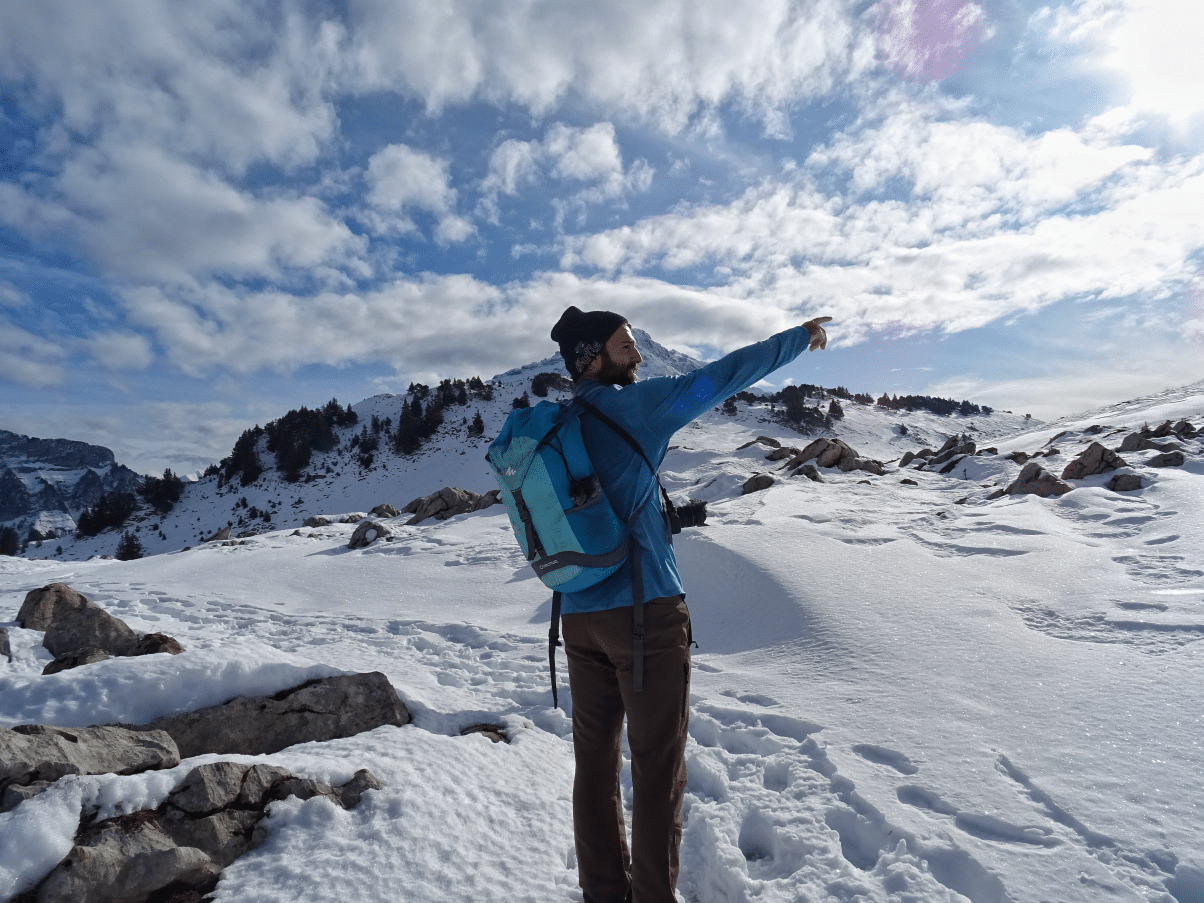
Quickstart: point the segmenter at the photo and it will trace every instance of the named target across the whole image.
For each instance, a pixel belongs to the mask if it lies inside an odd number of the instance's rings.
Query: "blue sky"
[[[106,444],[136,470],[193,472],[227,454],[239,432],[294,407],[402,390],[412,381],[494,374],[554,353],[548,331],[566,305],[619,311],[664,344],[709,358],[821,313],[832,316],[829,351],[805,356],[773,377],[869,392],[953,396],[1046,419],[1204,378],[1204,83],[1193,42],[1204,30],[1204,5],[1192,0],[863,0],[496,3],[481,1],[304,3],[0,0],[0,429]]]

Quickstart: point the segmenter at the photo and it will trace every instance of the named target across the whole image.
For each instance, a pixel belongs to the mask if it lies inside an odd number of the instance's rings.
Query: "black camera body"
[[[707,514],[705,501],[692,498],[683,506],[674,506],[670,503],[666,512],[668,522],[673,535],[679,534],[684,528],[704,526]]]

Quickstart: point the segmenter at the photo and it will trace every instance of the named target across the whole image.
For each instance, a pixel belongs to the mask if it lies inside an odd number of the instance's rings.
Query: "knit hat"
[[[601,352],[605,344],[617,330],[629,322],[621,315],[605,311],[584,312],[571,305],[563,314],[551,332],[551,338],[559,344],[561,355],[571,377],[576,381]]]

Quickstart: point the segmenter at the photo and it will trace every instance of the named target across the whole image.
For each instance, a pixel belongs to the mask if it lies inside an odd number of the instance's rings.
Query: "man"
[[[580,882],[586,903],[674,903],[686,773],[684,753],[688,723],[691,627],[654,470],[662,462],[673,434],[702,413],[794,359],[805,349],[827,348],[822,317],[741,349],[684,376],[636,381],[641,357],[627,320],[618,314],[569,307],[551,332],[574,382],[574,396],[588,406],[580,421],[586,447],[607,495],[619,516],[632,524],[632,553],[622,569],[592,588],[562,596],[563,630],[570,680],[576,769],[573,796],[575,841]],[[633,792],[632,854],[627,847],[620,784],[622,729],[625,715],[631,753]],[[632,637],[642,623],[632,602],[643,605],[641,656]],[[641,454],[615,428],[615,424],[640,446]]]

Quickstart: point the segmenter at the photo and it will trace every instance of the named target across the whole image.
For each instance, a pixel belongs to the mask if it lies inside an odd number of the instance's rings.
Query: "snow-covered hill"
[[[157,516],[146,507],[123,527],[82,539],[61,532],[57,540],[30,546],[26,557],[71,560],[114,554],[124,529],[134,532],[147,555],[194,547],[227,525],[237,537],[300,527],[309,515],[366,512],[384,502],[399,507],[448,485],[483,493],[496,486],[483,457],[490,441],[499,431],[515,399],[527,394],[532,403],[541,400],[533,394],[533,379],[542,372],[564,377],[563,363],[558,355],[500,374],[488,382],[491,400],[470,393],[466,404],[451,404],[445,409],[443,426],[413,455],[401,455],[392,449],[387,428],[377,435],[378,446],[368,467],[362,465],[354,443],[374,421],[396,426],[410,394],[382,394],[350,406],[359,417],[357,424],[336,430],[340,445],[326,453],[315,453],[300,482],[288,482],[274,466],[275,459],[262,438],[257,451],[266,469],[252,484],[243,486],[237,477],[226,482],[214,473],[186,486],[182,499],[167,516]],[[891,461],[926,444],[937,448],[949,435],[964,433],[983,446],[1001,436],[1010,435],[1031,421],[1003,412],[977,416],[942,416],[923,411],[899,412],[843,401],[845,417],[824,434],[841,437],[865,456]],[[805,443],[810,436],[794,430],[768,402],[739,401],[735,416],[712,410],[699,422],[716,435],[716,448],[741,445],[745,432],[775,437],[787,444]],[[656,343],[646,332],[634,330],[644,358],[640,378],[681,375],[699,366],[699,362]],[[471,421],[479,411],[485,429],[482,436],[471,435]],[[671,458],[666,464],[666,486],[679,486]],[[550,389],[548,399],[568,397],[564,390]],[[809,399],[810,404],[827,406],[830,397]]]
[[[1093,440],[1115,446],[1126,431],[1184,418],[1204,427],[1204,383],[1050,423],[895,413],[849,404],[836,432],[866,455],[890,460],[957,431],[995,448],[946,474],[890,467],[885,477],[825,468],[822,483],[780,475],[756,435],[800,442],[763,404],[741,404],[735,417],[715,412],[680,433],[663,469],[671,492],[709,499],[709,526],[684,532],[676,541],[696,637],[680,893],[690,903],[830,902],[1183,903],[1204,899],[1204,725],[1198,703],[1204,688],[1204,441],[1187,439],[1182,467],[1150,467],[1151,452],[1124,453],[1144,488],[1117,494],[1090,476],[1061,498],[989,497],[1020,470],[1007,452],[1036,453],[1055,474]],[[384,671],[416,713],[416,724],[284,751],[265,760],[334,784],[367,766],[386,784],[349,813],[315,800],[275,804],[268,843],[225,870],[216,901],[501,899],[578,902],[570,816],[572,703],[561,668],[563,711],[552,709],[546,660],[547,593],[522,560],[501,508],[410,527],[393,520],[394,538],[354,552],[346,547],[353,525],[295,529],[302,516],[401,501],[446,484],[487,489],[482,439],[470,444],[449,425],[430,451],[361,474],[237,491],[288,521],[237,546],[212,544],[128,562],[0,559],[0,620],[12,618],[27,590],[54,581],[68,582],[141,631],[166,631],[188,647],[183,656],[109,661],[46,677],[39,634],[10,627],[14,661],[0,666],[0,724],[135,721],[246,691],[273,692],[308,667]],[[68,779],[0,818],[0,898],[30,884],[66,851],[80,819],[157,805],[197,759],[167,772]],[[184,509],[200,529],[222,518],[231,495],[203,485]],[[500,376],[487,437],[530,375]],[[458,731],[481,720],[505,724],[513,742],[502,746]],[[739,485],[754,470],[778,476],[769,490],[741,496]]]

